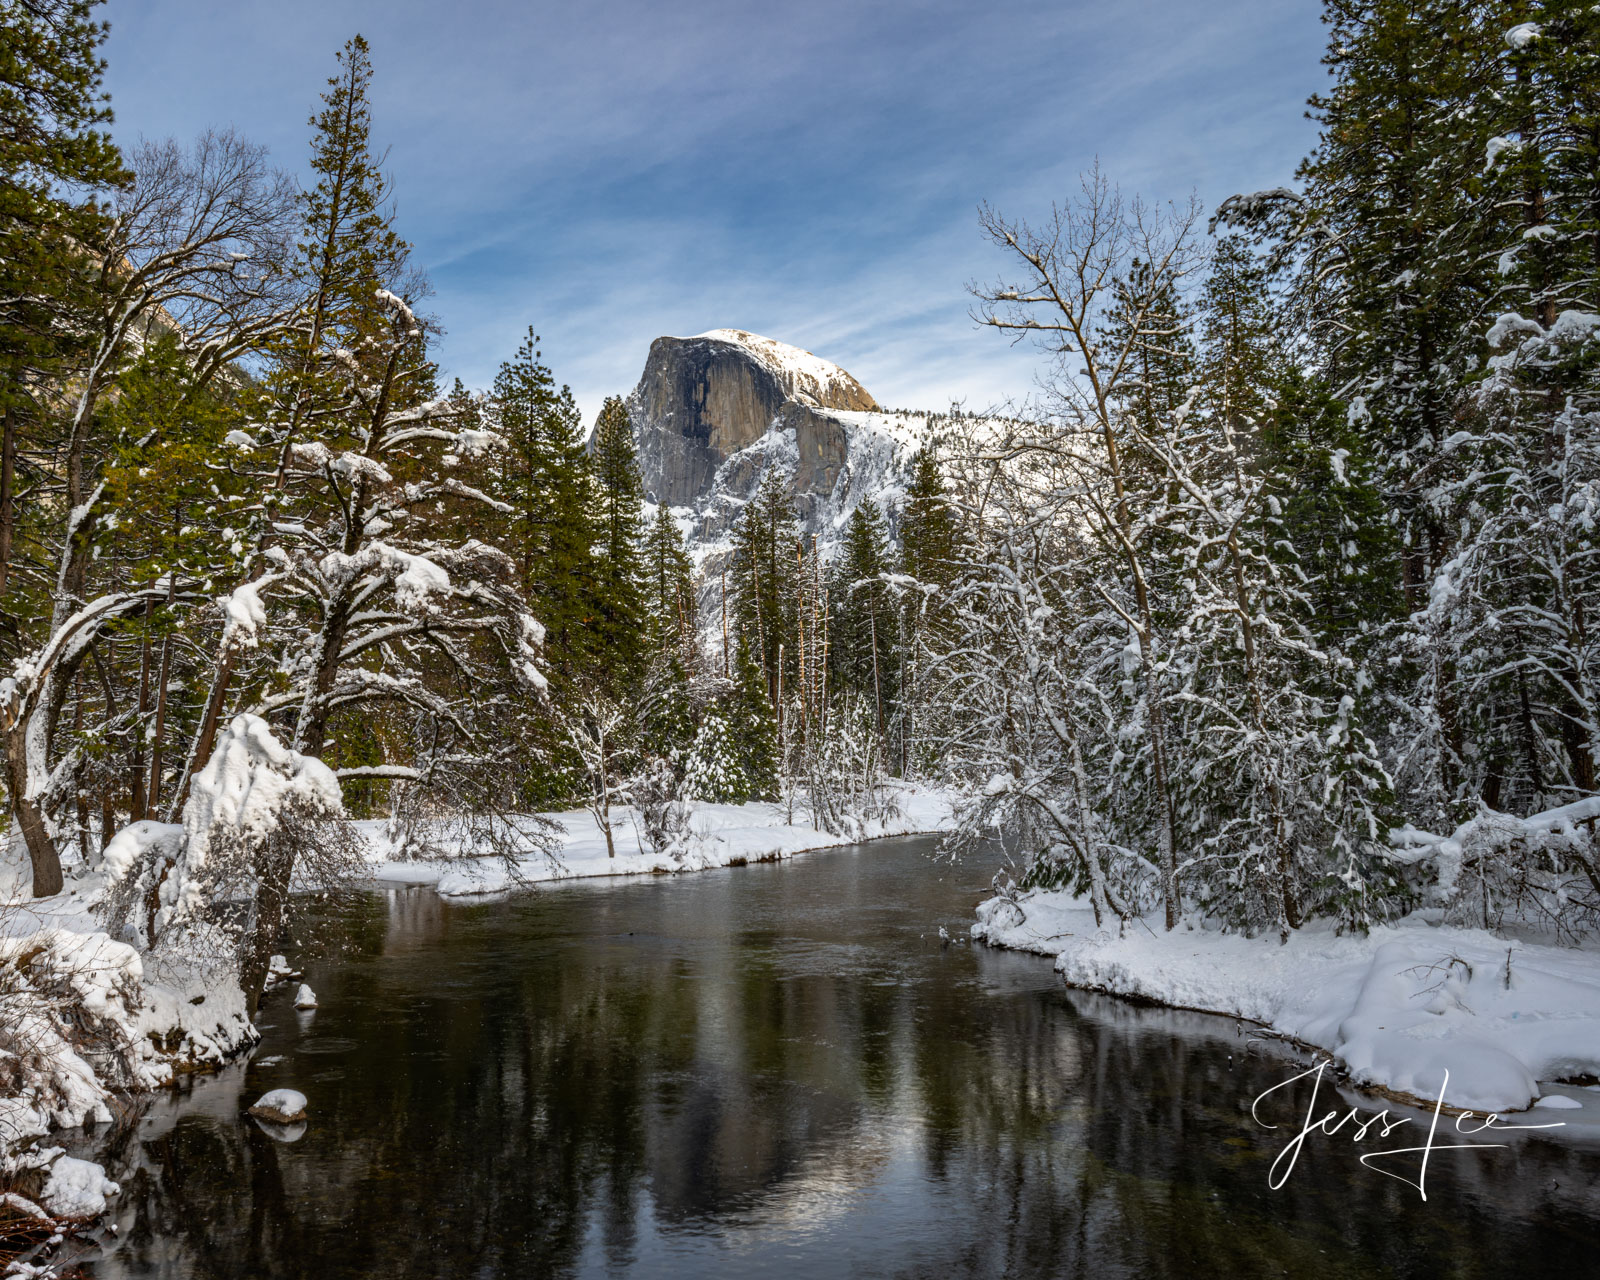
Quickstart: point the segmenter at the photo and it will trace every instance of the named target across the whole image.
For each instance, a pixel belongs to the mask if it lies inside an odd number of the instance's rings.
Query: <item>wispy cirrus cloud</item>
[[[359,29],[374,49],[374,142],[387,149],[400,223],[437,287],[432,304],[449,331],[439,351],[447,371],[484,386],[530,324],[541,332],[545,355],[591,416],[603,395],[630,388],[653,336],[737,325],[810,348],[845,365],[886,404],[940,407],[954,399],[981,406],[1028,393],[1038,358],[972,328],[964,286],[999,265],[978,234],[974,210],[981,199],[1026,216],[1069,194],[1095,157],[1124,186],[1156,198],[1217,200],[1235,190],[1283,181],[1314,138],[1302,102],[1321,82],[1322,33],[1313,6],[1270,0],[1128,0],[1114,5],[1030,0],[1003,6],[909,0],[772,6],[710,1],[593,0],[580,6],[489,0],[447,8],[418,0],[239,0],[108,0],[110,77],[119,136],[188,134],[227,122],[269,145],[285,167],[303,170],[309,116],[341,42]]]

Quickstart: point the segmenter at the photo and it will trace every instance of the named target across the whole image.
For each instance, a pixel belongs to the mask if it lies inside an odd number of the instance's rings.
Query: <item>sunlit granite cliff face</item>
[[[936,419],[930,415],[892,413],[882,410],[864,387],[843,369],[806,351],[741,330],[720,329],[692,338],[662,337],[652,342],[644,372],[629,401],[646,496],[672,509],[701,573],[701,603],[714,617],[719,604],[719,580],[741,512],[770,467],[789,480],[802,533],[829,559],[854,509],[867,499],[877,502],[892,538],[897,536],[903,494],[916,453],[929,439]]]
[[[824,411],[875,411],[879,406],[861,384],[839,367],[797,348],[739,330],[723,329],[691,338],[661,337],[652,344],[643,374],[630,400],[646,492],[655,500],[675,507],[692,506],[710,491],[723,464],[773,431],[794,431],[798,454],[797,490],[813,493],[832,489],[848,451],[843,427]]]

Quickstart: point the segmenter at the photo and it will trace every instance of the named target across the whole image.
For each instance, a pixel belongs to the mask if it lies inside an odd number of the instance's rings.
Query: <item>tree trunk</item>
[[[11,800],[13,820],[23,836],[31,861],[33,897],[38,898],[52,896],[62,890],[63,881],[60,859],[42,810],[28,794],[28,770],[26,764],[26,745],[19,730],[7,734],[5,757],[7,785]]]
[[[15,527],[15,470],[16,438],[15,415],[9,407],[3,415],[3,433],[0,437],[0,599],[4,596],[8,582]]]
[[[167,821],[174,822],[187,800],[193,776],[204,768],[214,749],[216,736],[231,677],[234,659],[232,650],[228,649],[220,656],[216,674],[213,680],[179,788],[168,808]],[[157,733],[152,766],[152,809],[156,805],[155,794],[159,788],[160,737],[166,702],[166,682],[164,677],[158,692]],[[166,646],[170,644],[170,636],[164,644],[163,671],[166,665]]]
[[[287,848],[275,850],[270,841],[261,858],[259,882],[255,898],[255,919],[240,956],[240,983],[247,1002],[247,1017],[254,1020],[284,920],[292,871],[292,856]]]
[[[149,690],[152,662],[152,646],[149,632],[154,606],[153,600],[146,603],[140,649],[140,668],[134,736],[130,765],[130,822],[137,822],[147,817],[147,794],[145,776],[145,718],[149,709]]]

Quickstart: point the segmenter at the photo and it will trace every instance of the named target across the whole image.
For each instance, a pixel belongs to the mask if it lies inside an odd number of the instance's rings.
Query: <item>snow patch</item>
[[[108,1197],[120,1193],[120,1185],[106,1177],[103,1167],[96,1163],[64,1155],[56,1159],[42,1193],[42,1201],[56,1215],[62,1217],[93,1217],[106,1211]]]

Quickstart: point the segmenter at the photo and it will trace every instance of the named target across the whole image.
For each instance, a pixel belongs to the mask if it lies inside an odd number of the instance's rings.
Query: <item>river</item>
[[[345,937],[344,948],[305,965],[321,1007],[297,1014],[284,987],[266,997],[251,1059],[157,1099],[113,1130],[75,1143],[122,1181],[114,1235],[87,1271],[95,1277],[827,1277],[1568,1276],[1600,1274],[1600,1145],[1524,1135],[1505,1150],[1434,1153],[1424,1204],[1413,1187],[1359,1164],[1359,1149],[1340,1139],[1311,1144],[1283,1190],[1268,1189],[1268,1169],[1287,1137],[1251,1122],[1250,1099],[1303,1068],[1300,1056],[1227,1019],[1146,1007],[1064,988],[1045,959],[976,949],[959,941],[994,868],[935,861],[932,840],[911,838],[684,877],[572,883],[492,903],[449,904],[425,888],[375,892],[312,917],[312,938]],[[296,1142],[279,1141],[241,1113],[261,1092],[286,1085],[308,1095],[311,1121]]]

